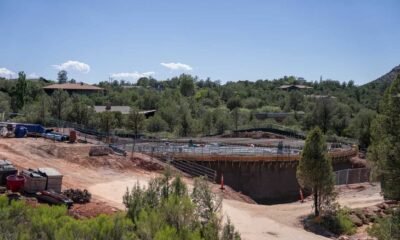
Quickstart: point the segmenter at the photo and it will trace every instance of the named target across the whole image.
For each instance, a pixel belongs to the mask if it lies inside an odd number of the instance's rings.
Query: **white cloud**
[[[189,65],[177,62],[177,63],[170,62],[172,63],[161,63],[161,65],[171,70],[178,70],[191,71],[193,68]]]
[[[36,79],[40,77],[40,76],[33,72],[34,73],[32,73],[28,75],[27,76],[28,79]]]
[[[84,73],[88,73],[90,70],[90,66],[87,64],[82,62],[70,60],[66,62],[61,64],[62,65],[53,65],[53,67],[59,70],[70,70]]]
[[[14,72],[6,68],[0,68],[0,77],[7,78],[13,78],[17,77],[17,74]]]
[[[129,78],[134,80],[138,79],[142,77],[148,77],[155,74],[156,73],[151,71],[149,72],[145,72],[141,73],[137,72],[127,72],[115,73],[111,74],[112,79],[113,78],[120,79],[125,79]]]

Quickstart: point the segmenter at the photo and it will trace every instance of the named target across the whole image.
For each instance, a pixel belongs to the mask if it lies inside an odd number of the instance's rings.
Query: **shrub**
[[[392,216],[387,217],[378,219],[376,223],[370,228],[368,229],[368,233],[372,236],[376,237],[379,240],[385,240],[400,239],[400,211],[399,209],[392,211]]]
[[[85,239],[96,239],[100,240],[117,239],[135,239],[135,234],[132,221],[124,215],[120,214],[109,216],[102,215],[92,219],[78,220],[68,216],[66,207],[62,206],[50,206],[44,205],[37,207],[32,207],[26,204],[22,201],[13,201],[8,205],[8,199],[4,196],[0,196],[0,239],[60,239],[64,240]]]
[[[329,215],[325,215],[322,220],[322,225],[330,231],[336,234],[348,234],[350,235],[355,233],[355,226],[351,220],[349,216],[349,214],[348,210],[344,209],[339,209],[339,210]]]
[[[136,185],[131,191],[127,191],[124,197],[124,203],[128,210],[128,216],[135,224],[137,236],[141,239],[224,239],[240,239],[240,235],[235,230],[231,223],[223,227],[219,216],[220,202],[212,192],[206,181],[202,178],[196,179],[192,193],[190,195],[186,184],[178,177],[172,177],[168,170],[162,178],[158,178],[151,181],[147,189],[143,189]],[[221,232],[222,236],[219,236]]]
[[[241,239],[230,222],[223,227],[218,214],[219,204],[207,183],[202,179],[195,180],[195,192],[190,195],[186,184],[178,177],[173,177],[167,172],[164,177],[155,179],[150,183],[148,188],[144,189],[136,185],[131,191],[127,191],[123,199],[127,209],[127,214],[116,214],[112,216],[101,215],[90,219],[77,220],[69,216],[65,206],[52,206],[42,205],[34,208],[21,201],[13,201],[9,204],[8,199],[4,196],[0,196],[0,239],[51,239],[56,240],[95,239],[99,240],[148,239],[157,239],[161,240],[178,239],[198,240],[203,239],[222,239],[226,240]]]
[[[168,124],[158,115],[157,114],[154,116],[147,120],[147,131],[152,132],[160,132],[165,130],[168,128]]]

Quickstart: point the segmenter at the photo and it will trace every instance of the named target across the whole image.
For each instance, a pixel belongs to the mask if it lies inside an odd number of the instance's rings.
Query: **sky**
[[[65,69],[70,77],[90,84],[110,79],[123,79],[134,82],[141,76],[151,76],[161,80],[185,73],[222,82],[244,80],[272,79],[293,75],[307,80],[332,79],[342,81],[353,80],[360,85],[375,79],[400,64],[400,0],[338,0],[334,1],[308,0],[301,1],[293,0],[270,1],[240,0],[219,1],[211,0],[192,1],[168,0],[129,0],[71,0],[65,1],[43,0],[0,0],[0,76],[13,77],[18,71],[25,71],[28,77],[43,77],[56,80],[58,71]]]

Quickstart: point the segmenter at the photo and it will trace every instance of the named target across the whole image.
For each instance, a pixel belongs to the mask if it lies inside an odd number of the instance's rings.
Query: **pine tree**
[[[297,170],[297,178],[301,186],[301,187],[312,190],[314,205],[315,216],[319,216],[322,210],[330,206],[335,197],[334,188],[334,176],[331,161],[327,154],[327,150],[326,141],[319,127],[315,128],[308,134],[302,154]]]
[[[57,79],[59,84],[62,84],[67,83],[68,79],[67,75],[67,71],[63,70],[59,71],[58,74]]]
[[[369,148],[368,158],[372,164],[374,176],[381,180],[381,186],[384,197],[388,199],[400,200],[400,120],[400,76],[398,76],[392,83],[390,87],[386,91],[380,106],[378,115],[372,124],[371,145]]]

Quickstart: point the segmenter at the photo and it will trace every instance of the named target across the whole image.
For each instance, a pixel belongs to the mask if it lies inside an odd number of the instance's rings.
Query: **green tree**
[[[368,158],[372,164],[374,175],[380,179],[383,194],[385,198],[390,199],[400,200],[400,130],[400,76],[398,76],[392,83],[390,87],[386,91],[383,99],[380,105],[379,113],[373,122],[372,126],[371,141],[371,145],[369,148]]]
[[[361,111],[357,113],[350,123],[348,129],[346,129],[348,135],[352,137],[357,138],[359,143],[360,148],[365,149],[367,149],[370,144],[371,140],[371,126],[376,114],[374,111],[366,109],[362,109]]]
[[[327,154],[327,150],[326,141],[320,129],[317,127],[310,131],[306,139],[303,151],[302,150],[301,158],[297,170],[297,179],[301,186],[301,187],[312,190],[315,216],[319,216],[322,210],[329,207],[335,197],[334,190],[334,176],[331,161]]]
[[[209,184],[204,177],[200,177],[195,179],[193,189],[191,196],[196,207],[196,213],[202,221],[207,222],[211,221],[215,214],[221,209],[222,199],[218,199],[216,194],[212,192]]]
[[[138,86],[147,87],[149,84],[149,79],[146,77],[142,77],[138,79],[136,85]]]
[[[26,74],[22,71],[18,73],[18,78],[15,91],[16,99],[16,105],[17,109],[22,109],[25,104],[26,99],[27,87]]]
[[[298,91],[292,91],[288,94],[287,99],[287,100],[285,108],[287,111],[291,111],[292,110],[295,112],[301,110],[302,104],[304,100],[304,98],[303,94]]]
[[[174,177],[168,169],[162,177],[151,180],[147,188],[142,188],[137,184],[133,187],[131,191],[127,190],[123,201],[127,209],[127,216],[132,220],[135,225],[135,231],[139,239],[182,239],[195,240],[206,239],[215,240],[222,239],[227,240],[240,239],[240,235],[235,231],[233,226],[229,221],[229,224],[222,226],[219,214],[221,201],[211,189],[209,183],[202,178],[195,178],[193,191],[190,195],[186,184],[182,181],[180,177]]]
[[[133,152],[135,149],[136,139],[138,136],[139,130],[140,132],[143,128],[144,124],[144,115],[140,113],[138,109],[134,107],[131,107],[128,116],[126,120],[126,125],[129,129],[133,130],[134,134],[135,134],[133,138],[132,156],[133,158]]]
[[[184,112],[181,116],[181,125],[180,132],[181,136],[189,136],[192,130],[192,119],[189,112]]]
[[[39,98],[39,109],[38,113],[39,115],[40,123],[45,125],[47,123],[49,115],[50,107],[49,105],[51,100],[50,99],[47,94],[43,93]]]
[[[241,101],[239,97],[236,96],[231,98],[227,101],[227,108],[231,111],[236,108],[240,108],[242,104],[241,105]]]
[[[333,119],[335,107],[332,99],[328,98],[322,98],[317,101],[313,112],[314,126],[319,126],[323,132],[325,134],[326,134],[331,126],[332,122],[332,117]]]
[[[71,110],[68,115],[68,121],[71,121],[80,124],[88,125],[90,117],[93,115],[93,109],[85,103],[84,98],[78,95],[74,95],[71,99]]]
[[[102,112],[99,114],[100,122],[100,129],[106,133],[108,137],[110,134],[112,129],[115,127],[116,123],[115,118],[113,112],[105,111],[106,112]]]
[[[69,96],[68,93],[62,90],[58,90],[54,91],[51,97],[51,103],[52,101],[51,109],[52,115],[56,117],[57,119],[62,120],[66,115],[66,109],[68,105]]]
[[[147,130],[150,132],[159,132],[164,131],[168,128],[168,124],[157,114],[156,115],[152,117],[147,120]]]
[[[10,111],[10,103],[11,101],[9,95],[5,93],[0,91],[0,119],[2,118],[2,114],[6,115],[5,114],[5,113]],[[0,120],[3,121],[4,121],[4,119]]]
[[[191,75],[183,74],[179,77],[180,81],[180,91],[182,95],[186,97],[193,96],[195,92],[194,80],[192,76]]]
[[[217,134],[223,134],[226,130],[230,129],[231,125],[231,121],[229,113],[227,110],[228,109],[218,108],[220,109],[215,109],[214,112],[215,127],[217,131]]]
[[[341,103],[338,103],[332,118],[331,124],[332,128],[335,132],[337,135],[342,136],[345,129],[349,126],[351,110],[349,106],[345,104]]]
[[[233,121],[234,123],[235,130],[238,130],[239,121],[240,119],[239,120],[240,116],[240,109],[238,108],[234,108],[231,112]]]
[[[68,80],[67,71],[63,70],[59,71],[58,74],[57,79],[59,84],[62,84],[67,83]]]
[[[135,135],[136,135],[140,132],[139,131],[143,129],[144,123],[144,119],[145,121],[144,115],[140,113],[138,109],[134,107],[131,107],[131,108],[126,121],[126,125],[128,128],[133,130]]]
[[[213,114],[210,110],[206,110],[206,111],[202,116],[202,122],[203,130],[203,134],[211,135],[212,130],[214,125],[213,121]]]

